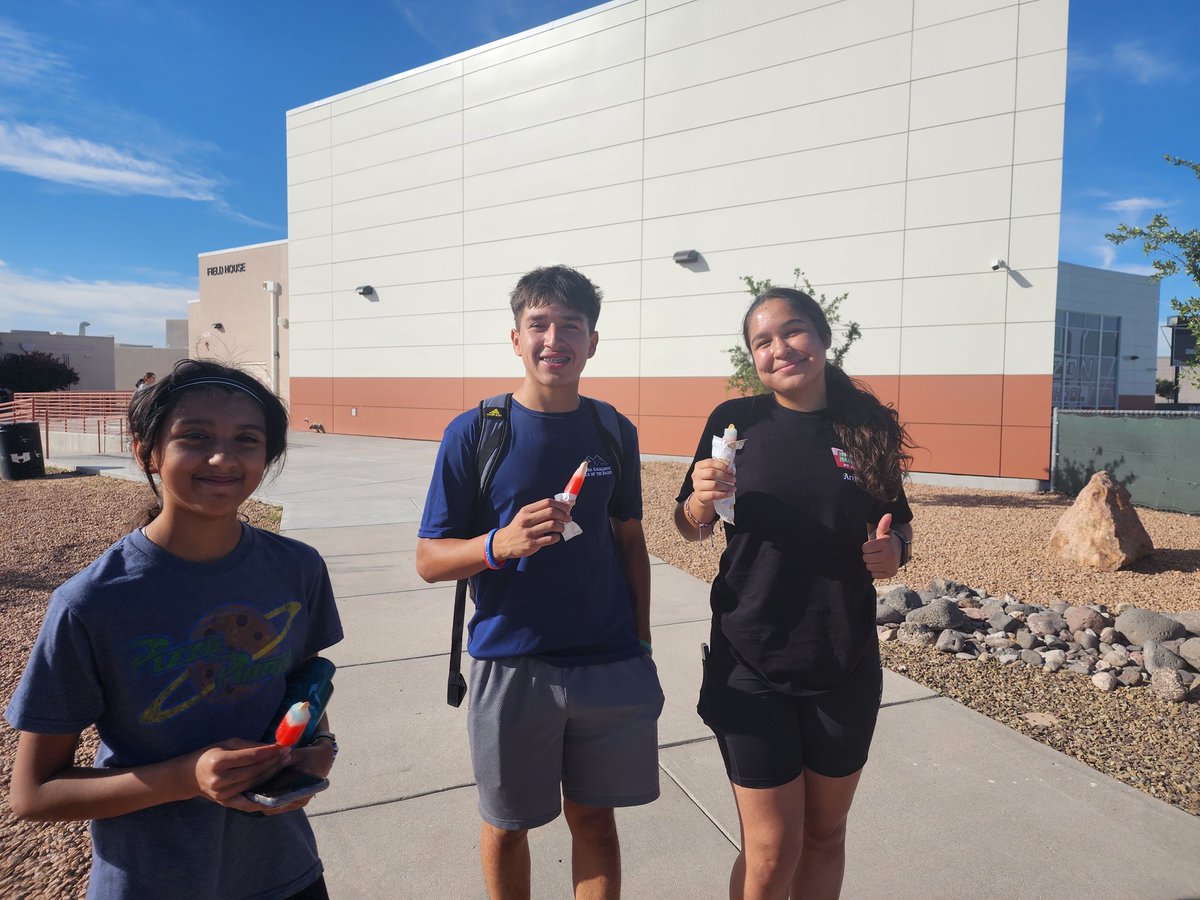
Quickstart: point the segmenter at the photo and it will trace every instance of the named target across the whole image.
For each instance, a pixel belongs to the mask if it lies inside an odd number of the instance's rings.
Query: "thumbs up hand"
[[[902,549],[899,540],[892,535],[892,514],[888,513],[882,516],[876,527],[874,536],[866,541],[862,546],[863,560],[872,577],[876,579],[893,577],[898,572]]]

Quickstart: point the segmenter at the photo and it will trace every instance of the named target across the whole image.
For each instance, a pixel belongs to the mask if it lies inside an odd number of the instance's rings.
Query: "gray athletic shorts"
[[[619,662],[561,668],[527,657],[472,661],[468,727],[473,766],[479,792],[479,811],[484,820],[504,830],[530,829],[548,823],[561,813],[561,796],[584,806],[620,807],[647,804],[659,796],[657,756],[657,722],[664,700],[654,663],[646,654]]]

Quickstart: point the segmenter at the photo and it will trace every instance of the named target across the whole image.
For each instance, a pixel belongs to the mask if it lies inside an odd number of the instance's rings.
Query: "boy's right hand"
[[[198,794],[224,806],[247,811],[259,811],[263,808],[241,796],[242,792],[269,778],[286,765],[289,759],[290,749],[274,744],[257,743],[238,738],[231,738],[209,746],[193,754],[192,773]]]
[[[548,498],[533,503],[521,508],[511,522],[497,532],[492,544],[493,554],[499,560],[528,557],[545,547],[558,542],[567,522],[571,521],[571,508],[566,502]]]

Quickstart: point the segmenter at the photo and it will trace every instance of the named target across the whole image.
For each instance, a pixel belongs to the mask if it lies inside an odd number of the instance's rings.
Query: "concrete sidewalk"
[[[340,666],[330,713],[342,749],[329,789],[309,805],[332,896],[342,898],[484,898],[478,863],[478,819],[462,709],[444,703],[453,585],[427,586],[413,571],[417,526],[436,449],[432,443],[333,435],[293,434],[285,470],[258,495],[284,505],[283,531],[320,549],[329,565],[347,637],[327,654]],[[1111,897],[1176,898],[1200,896],[1200,820],[1123,784],[894,673],[885,672],[884,703],[869,763],[851,816],[845,898],[1075,898],[1095,892]],[[707,585],[657,560],[653,568],[654,651],[667,701],[659,726],[662,797],[652,805],[618,812],[623,851],[624,896],[631,898],[723,898],[739,832],[736,812],[715,741],[693,710],[700,677],[699,646],[708,634]],[[561,819],[531,834],[535,898],[570,897],[570,835]],[[135,469],[114,457],[59,455],[51,463],[140,479]]]

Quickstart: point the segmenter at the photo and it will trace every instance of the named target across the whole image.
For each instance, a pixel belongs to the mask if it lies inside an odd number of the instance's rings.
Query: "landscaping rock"
[[[989,617],[988,622],[989,626],[995,631],[1000,632],[1016,632],[1021,626],[1019,620],[1003,612],[999,612]]]
[[[1084,650],[1094,651],[1098,649],[1100,642],[1098,637],[1094,634],[1089,633],[1085,631],[1076,631],[1074,634],[1074,639]]]
[[[1178,653],[1193,669],[1200,671],[1200,637],[1194,637],[1186,640],[1181,643]]]
[[[904,621],[905,617],[904,613],[892,606],[885,603],[877,603],[875,621],[875,625],[886,625],[899,624]]]
[[[1143,670],[1138,666],[1125,666],[1120,672],[1117,677],[1119,683],[1128,687],[1132,687],[1140,684],[1143,680]]]
[[[1176,620],[1153,611],[1134,607],[1122,612],[1118,617],[1114,626],[1117,632],[1124,636],[1129,644],[1143,645],[1147,640],[1161,641],[1187,637],[1186,628]]]
[[[1100,672],[1092,676],[1091,680],[1097,689],[1103,692],[1109,692],[1113,691],[1117,688],[1118,684],[1116,677],[1109,672]]]
[[[1144,659],[1143,665],[1151,676],[1161,669],[1167,668],[1177,670],[1187,667],[1186,661],[1163,644],[1156,641],[1150,640],[1143,645],[1142,655]]]
[[[1066,653],[1062,650],[1050,650],[1044,654],[1044,666],[1047,672],[1055,672],[1062,668],[1066,662]]]
[[[1072,606],[1065,611],[1064,616],[1068,627],[1073,632],[1082,631],[1090,629],[1097,634],[1109,623],[1099,612],[1088,607]]]
[[[902,616],[910,610],[918,608],[923,604],[919,595],[904,585],[900,585],[889,590],[879,598],[878,603],[887,605],[900,612]]]
[[[906,622],[928,625],[932,629],[939,631],[950,629],[959,630],[966,627],[968,618],[959,607],[955,601],[945,598],[939,598],[932,601],[926,606],[909,611],[905,617]]]
[[[1129,492],[1105,470],[1094,475],[1056,525],[1049,542],[1051,552],[1084,568],[1105,571],[1116,571],[1153,552],[1153,544],[1130,500]]]
[[[1153,693],[1164,700],[1177,703],[1186,700],[1188,693],[1188,689],[1184,684],[1177,670],[1165,668],[1152,673],[1150,684],[1150,688]]]
[[[899,626],[897,633],[897,638],[900,643],[922,647],[929,647],[934,645],[937,639],[937,634],[928,625],[906,622]]]
[[[935,649],[944,653],[953,653],[957,654],[963,652],[967,645],[967,641],[963,634],[956,630],[946,629],[939,635],[935,644]]]

